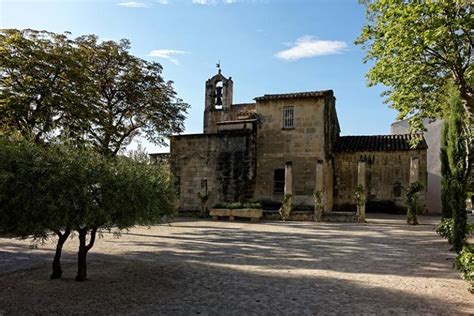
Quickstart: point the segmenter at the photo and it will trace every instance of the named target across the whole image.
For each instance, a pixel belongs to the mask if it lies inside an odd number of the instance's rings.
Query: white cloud
[[[289,60],[298,60],[302,58],[306,58],[327,55],[338,54],[342,52],[347,48],[347,44],[342,41],[318,40],[315,39],[311,36],[303,36],[296,40],[296,42],[289,45],[291,47],[285,50],[279,52],[274,55],[280,59]]]
[[[174,56],[177,56],[187,54],[187,52],[179,50],[165,49],[159,49],[157,50],[152,50],[148,55],[148,56],[157,58],[161,58],[166,59],[173,63],[177,65],[179,65],[179,60]]]
[[[135,8],[146,8],[149,6],[145,3],[141,2],[130,1],[128,2],[121,2],[117,3],[117,5],[126,7]]]
[[[156,2],[160,4],[165,5],[169,3],[168,0],[156,0]]]

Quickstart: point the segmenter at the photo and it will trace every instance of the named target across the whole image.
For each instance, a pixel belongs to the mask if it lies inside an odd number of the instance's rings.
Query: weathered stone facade
[[[179,189],[180,209],[185,210],[199,210],[200,206],[199,194],[209,196],[208,205],[214,205],[219,202],[226,201],[237,201],[252,198],[248,193],[249,187],[255,177],[256,167],[255,142],[255,129],[243,129],[210,134],[184,135],[171,138],[171,148],[172,152],[171,169],[175,177],[175,183]]]
[[[265,207],[278,207],[285,193],[291,193],[294,209],[312,209],[314,205],[313,193],[319,189],[323,194],[323,207],[325,212],[336,211],[354,211],[353,193],[357,183],[358,161],[366,161],[366,171],[368,211],[378,207],[404,208],[404,191],[410,180],[410,159],[417,158],[420,183],[426,186],[426,144],[424,140],[414,151],[408,146],[409,134],[391,140],[384,136],[374,136],[370,138],[363,136],[341,137],[334,99],[333,90],[284,94],[266,95],[255,98],[256,103],[232,104],[233,82],[223,76],[219,70],[218,74],[208,80],[205,89],[204,134],[172,136],[170,164],[179,193],[179,209],[184,211],[200,209],[200,196],[209,194],[208,207],[220,202],[261,201]]]
[[[366,212],[400,212],[405,210],[405,196],[404,191],[408,186],[410,182],[410,162],[412,158],[420,158],[420,170],[426,170],[426,150],[420,149],[418,150],[394,151],[341,152],[337,153],[335,157],[334,176],[335,180],[334,187],[334,203],[333,210],[338,211],[355,211],[356,207],[353,197],[353,192],[357,184],[358,175],[357,171],[358,161],[366,161],[367,201]],[[420,182],[426,189],[426,172],[421,171]],[[424,193],[421,196],[424,203]]]

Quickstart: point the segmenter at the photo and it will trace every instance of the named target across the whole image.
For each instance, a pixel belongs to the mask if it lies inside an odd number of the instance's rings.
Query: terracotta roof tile
[[[301,98],[315,97],[328,96],[333,96],[333,90],[323,90],[321,91],[316,91],[300,92],[281,94],[266,94],[263,96],[257,97],[253,99],[257,101],[270,100],[282,99]]]
[[[336,152],[346,152],[369,151],[403,151],[415,149],[427,149],[428,147],[424,138],[419,142],[416,148],[411,148],[410,142],[415,136],[408,134],[401,134],[397,135],[384,135],[362,136],[340,136],[336,142],[334,150]]]

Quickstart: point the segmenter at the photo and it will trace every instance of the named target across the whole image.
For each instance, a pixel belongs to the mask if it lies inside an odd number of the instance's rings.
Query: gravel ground
[[[0,238],[0,314],[105,314],[242,315],[373,314],[439,314],[446,315],[474,313],[474,296],[468,290],[468,284],[460,279],[459,273],[452,268],[454,255],[446,242],[435,235],[434,227],[439,219],[432,217],[421,217],[419,226],[404,225],[405,218],[397,216],[380,216],[364,224],[296,222],[283,222],[271,221],[258,223],[199,220],[180,220],[167,225],[134,228],[117,239],[113,234],[105,233],[88,255],[89,280],[81,283],[75,282],[77,237],[67,241],[63,257],[63,280],[48,280],[55,245],[49,242],[31,250],[29,241]]]

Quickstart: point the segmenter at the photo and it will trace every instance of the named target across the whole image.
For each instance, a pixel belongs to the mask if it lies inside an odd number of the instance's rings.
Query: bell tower
[[[221,73],[220,63],[217,63],[218,73],[206,81],[205,90],[205,99],[204,122],[204,133],[213,133],[217,132],[217,127],[216,123],[227,120],[228,112],[231,112],[233,89],[233,82],[231,77],[225,78]]]

